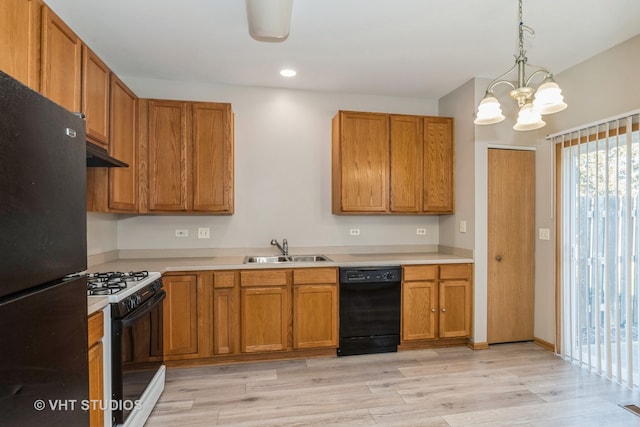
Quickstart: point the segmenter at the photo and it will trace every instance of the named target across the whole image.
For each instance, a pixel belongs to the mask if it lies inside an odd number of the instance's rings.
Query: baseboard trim
[[[555,353],[555,344],[549,342],[536,337],[534,337],[533,342],[537,345],[547,350]]]
[[[478,342],[468,341],[467,344],[468,347],[474,350],[485,350],[489,349],[489,345],[488,342]]]

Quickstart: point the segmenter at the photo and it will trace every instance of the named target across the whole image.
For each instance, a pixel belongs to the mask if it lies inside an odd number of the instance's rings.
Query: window
[[[564,357],[600,374],[632,387],[640,384],[639,318],[640,314],[640,265],[638,260],[640,239],[639,214],[640,162],[640,141],[638,129],[638,112],[628,116],[554,137],[554,141],[561,145],[561,306],[561,353]]]

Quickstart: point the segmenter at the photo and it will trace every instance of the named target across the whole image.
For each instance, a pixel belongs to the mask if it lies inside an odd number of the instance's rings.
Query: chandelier
[[[567,106],[561,94],[561,90],[550,72],[546,68],[528,65],[523,40],[524,32],[534,35],[534,30],[523,23],[522,12],[522,0],[519,0],[519,52],[516,58],[514,66],[491,82],[488,86],[484,96],[479,105],[474,123],[480,125],[487,125],[497,123],[505,119],[498,100],[494,95],[493,89],[500,84],[506,84],[512,88],[510,95],[517,102],[520,109],[516,123],[513,127],[514,130],[522,131],[538,129],[546,125],[541,115],[551,114],[564,110]],[[531,87],[532,79],[539,76],[544,76],[537,90]],[[505,79],[513,70],[517,70],[517,85],[512,81]],[[528,67],[534,70],[530,76],[525,75]]]

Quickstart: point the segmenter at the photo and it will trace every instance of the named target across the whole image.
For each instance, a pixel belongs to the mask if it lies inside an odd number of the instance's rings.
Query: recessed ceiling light
[[[283,69],[280,71],[280,75],[284,77],[293,77],[296,75],[296,71],[291,69]]]

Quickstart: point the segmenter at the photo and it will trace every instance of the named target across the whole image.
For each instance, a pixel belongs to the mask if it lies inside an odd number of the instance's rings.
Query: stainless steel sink
[[[330,258],[324,255],[294,255],[284,256],[249,256],[245,257],[243,263],[273,263],[296,262],[321,262],[332,261]]]
[[[331,259],[326,256],[322,255],[292,255],[290,256],[289,257],[290,261],[295,262],[320,262],[331,261]]]
[[[243,262],[246,263],[278,263],[287,262],[290,260],[284,256],[246,256]]]

